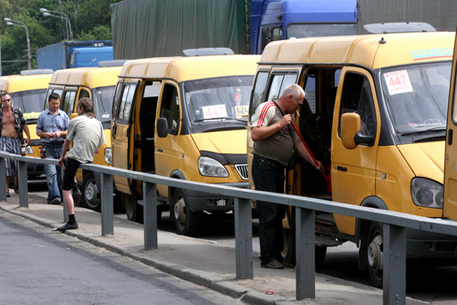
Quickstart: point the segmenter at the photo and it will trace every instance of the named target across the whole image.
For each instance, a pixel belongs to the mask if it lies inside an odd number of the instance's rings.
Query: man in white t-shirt
[[[95,153],[99,152],[101,147],[105,142],[103,127],[101,123],[96,118],[94,111],[94,106],[93,101],[88,98],[83,98],[78,101],[78,117],[71,120],[68,126],[66,138],[62,151],[62,155],[57,165],[64,167],[64,174],[62,187],[64,200],[69,216],[69,221],[63,226],[54,228],[55,231],[65,232],[65,230],[74,229],[78,228],[74,213],[74,202],[71,193],[72,188],[75,182],[74,180],[76,172],[80,164],[88,163],[93,161]],[[64,164],[66,152],[69,151],[66,164]],[[73,147],[70,149],[70,142],[73,142]]]

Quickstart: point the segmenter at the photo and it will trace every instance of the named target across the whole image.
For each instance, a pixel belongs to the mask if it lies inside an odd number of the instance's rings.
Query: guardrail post
[[[316,211],[297,207],[295,210],[296,216],[296,228],[295,232],[296,236],[296,300],[302,300],[305,298],[315,298],[315,212]]]
[[[21,161],[17,160],[18,168],[18,183],[19,191],[20,207],[24,207],[28,208],[28,197],[27,166],[27,162],[25,161]]]
[[[100,191],[101,198],[101,214],[102,232],[102,236],[114,234],[113,216],[114,212],[113,203],[113,176],[109,174],[101,173],[101,193]]]
[[[144,237],[144,246],[145,250],[158,249],[157,224],[157,191],[156,184],[150,183],[143,181],[143,203]]]
[[[236,279],[253,279],[253,259],[252,236],[252,207],[251,209],[250,199],[234,198],[235,238],[236,262]]]
[[[406,304],[406,228],[398,226],[386,224],[383,224],[383,243],[384,253],[383,262],[384,266],[383,271],[383,304],[391,304],[402,305]]]
[[[7,201],[6,193],[7,195],[6,188],[6,162],[4,158],[2,157],[0,157],[0,186],[4,186],[2,187],[0,187],[0,199],[3,201]]]

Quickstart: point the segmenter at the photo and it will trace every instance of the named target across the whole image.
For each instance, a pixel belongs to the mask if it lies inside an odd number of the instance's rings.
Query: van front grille
[[[248,168],[247,164],[237,164],[239,165],[235,165],[235,168],[238,173],[240,176],[242,180],[248,180]]]

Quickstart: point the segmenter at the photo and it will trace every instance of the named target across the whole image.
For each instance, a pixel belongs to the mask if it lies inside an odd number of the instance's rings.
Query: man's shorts
[[[64,172],[62,190],[69,191],[71,190],[75,182],[75,176],[81,162],[78,161],[70,158],[67,158]]]

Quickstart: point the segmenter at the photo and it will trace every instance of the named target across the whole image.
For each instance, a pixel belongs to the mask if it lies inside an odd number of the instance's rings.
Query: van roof
[[[273,42],[267,45],[263,52],[260,64],[284,63],[301,64],[311,63],[334,64],[353,64],[365,66],[372,69],[418,62],[427,62],[441,60],[452,60],[455,32],[427,32],[425,33],[407,33],[363,35],[328,37],[317,37]]]
[[[115,67],[96,67],[76,68],[59,70],[54,73],[49,83],[51,85],[71,85],[78,86],[82,85],[91,88],[95,88],[115,85],[116,83],[122,67],[120,65]]]
[[[125,63],[120,74],[120,78],[137,78],[160,79],[169,78],[179,82],[187,80],[202,79],[213,77],[219,77],[231,75],[254,75],[256,70],[257,64],[260,59],[260,55],[215,55],[213,56],[179,57],[162,57],[133,60]]]
[[[39,75],[15,75],[0,77],[0,91],[5,91],[9,93],[21,92],[23,91],[41,89],[47,89],[49,81],[50,81],[52,74],[41,74]]]

